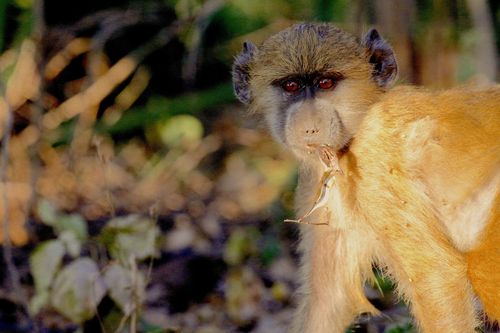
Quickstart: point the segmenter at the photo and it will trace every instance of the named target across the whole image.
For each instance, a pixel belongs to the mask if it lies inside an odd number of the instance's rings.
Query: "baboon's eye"
[[[318,84],[319,88],[324,89],[324,90],[332,88],[335,84],[335,83],[334,79],[324,77],[326,78],[323,78],[319,79]]]
[[[289,81],[285,81],[282,85],[282,88],[287,92],[294,92],[298,91],[301,87],[300,83],[298,81],[292,80],[287,80]]]

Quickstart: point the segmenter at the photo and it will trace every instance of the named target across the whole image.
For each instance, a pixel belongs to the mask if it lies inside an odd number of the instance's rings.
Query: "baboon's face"
[[[329,145],[338,150],[347,145],[354,135],[369,105],[373,104],[379,95],[393,80],[396,74],[396,65],[392,51],[375,30],[370,31],[362,42],[353,36],[329,24],[298,24],[271,37],[258,48],[249,43],[245,43],[242,53],[237,57],[233,69],[234,92],[241,101],[250,105],[251,109],[263,115],[271,132],[276,139],[294,152],[297,157],[304,159],[319,145]]]

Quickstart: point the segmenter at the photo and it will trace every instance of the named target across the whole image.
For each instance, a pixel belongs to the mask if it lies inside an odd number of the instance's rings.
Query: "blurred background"
[[[292,206],[297,169],[292,158],[278,147],[232,95],[230,67],[244,40],[257,42],[297,21],[329,21],[359,36],[373,25],[394,47],[400,68],[400,82],[439,89],[461,84],[482,84],[499,79],[500,2],[493,0],[265,0],[106,0],[70,1],[0,0],[0,242],[0,332],[285,332],[292,314],[297,268],[297,230],[294,224],[284,224],[282,219],[294,217]],[[350,332],[415,332],[404,305],[394,297],[392,284],[379,275],[378,286],[365,287],[370,300],[386,315],[378,318],[360,317]],[[485,319],[485,333],[498,330]]]

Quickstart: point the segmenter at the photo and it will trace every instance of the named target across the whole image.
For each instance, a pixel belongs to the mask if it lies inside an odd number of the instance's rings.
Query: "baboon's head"
[[[276,139],[294,152],[299,159],[306,159],[309,152],[319,145],[328,145],[337,150],[346,146],[353,137],[368,107],[375,102],[380,94],[391,86],[397,74],[397,66],[393,51],[386,41],[382,39],[376,30],[370,30],[362,40],[330,24],[322,23],[303,23],[295,25],[272,36],[258,47],[249,42],[244,43],[242,52],[236,57],[233,67],[233,82],[235,93],[240,101],[249,105],[252,111],[263,115],[271,132]]]

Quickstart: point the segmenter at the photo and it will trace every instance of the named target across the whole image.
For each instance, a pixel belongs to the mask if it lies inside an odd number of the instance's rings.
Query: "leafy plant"
[[[138,261],[154,256],[156,252],[155,244],[159,235],[159,229],[151,219],[135,215],[111,219],[96,238],[98,242],[100,241],[115,260],[101,270],[96,260],[86,256],[80,257],[83,247],[89,239],[86,222],[79,214],[66,214],[59,212],[48,202],[41,200],[38,205],[38,214],[42,222],[53,228],[58,238],[40,243],[30,256],[30,266],[35,285],[35,293],[30,302],[30,311],[34,314],[38,313],[44,308],[50,306],[58,312],[77,324],[81,324],[94,316],[98,305],[106,294],[110,297],[127,318],[140,309],[143,299],[146,282],[144,274],[137,269]],[[65,257],[69,257],[69,262],[65,264]]]
[[[403,324],[390,326],[383,332],[385,333],[411,333],[415,332],[415,328],[411,322]]]

